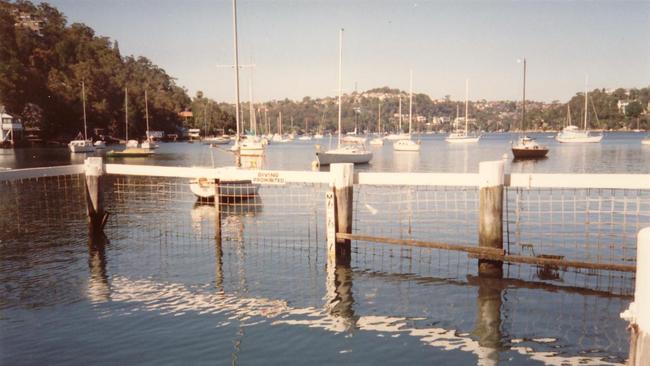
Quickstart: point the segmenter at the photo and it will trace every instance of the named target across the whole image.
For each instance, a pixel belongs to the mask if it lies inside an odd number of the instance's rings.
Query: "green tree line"
[[[9,2],[0,0],[0,101],[9,113],[21,116],[27,127],[39,127],[45,137],[68,137],[83,130],[82,81],[85,85],[86,109],[89,128],[104,128],[112,135],[122,137],[125,131],[125,89],[128,90],[128,105],[129,135],[134,136],[143,136],[145,131],[145,90],[148,95],[148,106],[151,129],[173,132],[184,122],[177,113],[190,107],[192,102],[183,88],[177,85],[172,77],[145,57],[122,56],[117,42],[105,37],[96,36],[92,28],[78,22],[67,26],[65,16],[47,3],[34,4],[28,1]],[[36,30],[21,24],[18,17],[26,14],[40,25]]]

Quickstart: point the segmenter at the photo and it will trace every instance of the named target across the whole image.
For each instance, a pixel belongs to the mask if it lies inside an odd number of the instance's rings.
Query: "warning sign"
[[[282,185],[286,184],[284,177],[283,178],[279,172],[266,172],[260,171],[257,175],[251,182],[255,184],[278,185]]]

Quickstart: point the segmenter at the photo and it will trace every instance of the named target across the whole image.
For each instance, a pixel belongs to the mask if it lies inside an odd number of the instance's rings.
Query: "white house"
[[[4,113],[4,108],[0,108],[0,143],[10,142],[13,143],[15,139],[16,134],[22,134],[23,130],[23,126],[20,120],[5,112]]]

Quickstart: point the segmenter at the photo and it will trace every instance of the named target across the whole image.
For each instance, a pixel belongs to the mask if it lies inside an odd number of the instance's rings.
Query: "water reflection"
[[[502,347],[501,320],[502,292],[502,287],[498,279],[478,277],[478,293],[476,305],[477,310],[475,327],[472,335],[478,338],[478,344],[487,351],[484,356],[484,365],[494,365],[498,364],[499,356],[499,351]]]
[[[94,235],[89,228],[88,251],[88,263],[90,274],[88,281],[87,295],[91,303],[99,303],[108,301],[110,298],[110,285],[108,279],[106,266],[107,262],[106,257],[106,245],[108,244],[108,240],[104,234],[102,233]]]
[[[326,313],[335,319],[335,323],[334,327],[341,331],[350,331],[355,328],[358,318],[355,314],[354,309],[354,301],[352,287],[352,271],[349,264],[336,264],[334,259],[327,264],[325,307]]]

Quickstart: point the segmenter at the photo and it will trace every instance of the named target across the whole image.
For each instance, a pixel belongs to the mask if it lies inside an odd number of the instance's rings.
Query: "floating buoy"
[[[312,170],[316,170],[318,169],[320,165],[318,160],[313,160],[311,164]]]

